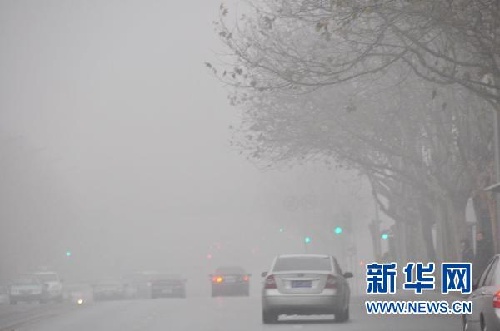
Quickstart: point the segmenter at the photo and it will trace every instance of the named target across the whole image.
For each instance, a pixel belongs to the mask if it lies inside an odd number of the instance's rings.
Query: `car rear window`
[[[243,274],[246,272],[240,267],[220,267],[216,269],[216,274]]]
[[[277,260],[274,266],[273,271],[282,271],[305,270],[312,270],[331,271],[332,267],[330,259],[327,257],[282,257]]]
[[[40,279],[43,282],[50,282],[48,281],[56,282],[58,281],[58,277],[56,274],[50,273],[43,273],[45,274],[39,273],[41,274],[36,274],[36,277]]]
[[[14,284],[17,285],[29,285],[40,284],[37,278],[33,276],[22,276],[14,281]]]

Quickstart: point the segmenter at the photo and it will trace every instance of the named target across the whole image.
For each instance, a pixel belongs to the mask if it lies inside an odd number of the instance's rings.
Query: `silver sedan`
[[[279,314],[298,314],[302,315],[317,314],[334,314],[336,321],[343,322],[349,319],[349,311],[350,289],[346,279],[353,276],[350,272],[343,273],[334,257],[326,255],[306,254],[295,254],[293,255],[280,255],[274,259],[270,272],[261,273],[265,278],[262,291],[262,320],[264,324],[277,322]]]
[[[482,274],[478,281],[474,286],[473,291],[468,298],[472,303],[472,314],[463,315],[462,319],[463,323],[463,330],[466,331],[478,330],[482,331],[491,330],[500,330],[500,255],[496,255],[492,259]]]

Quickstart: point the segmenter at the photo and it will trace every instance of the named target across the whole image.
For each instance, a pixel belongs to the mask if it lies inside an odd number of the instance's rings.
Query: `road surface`
[[[351,305],[351,320],[344,324],[338,324],[326,319],[334,316],[320,316],[323,320],[315,321],[301,319],[297,316],[281,317],[281,323],[274,325],[263,325],[261,322],[260,297],[246,297],[215,298],[205,297],[190,297],[183,299],[132,300],[90,303],[79,306],[71,303],[40,305],[36,304],[0,305],[0,331],[89,331],[112,331],[179,330],[194,331],[277,330],[316,330],[361,331],[365,330],[376,331],[396,330],[401,331],[436,331],[461,330],[460,318],[456,316],[396,316],[392,315],[378,316],[369,316],[364,311],[364,298],[353,298]]]

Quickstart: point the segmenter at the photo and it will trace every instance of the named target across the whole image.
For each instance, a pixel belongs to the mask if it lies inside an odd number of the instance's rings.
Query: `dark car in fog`
[[[247,273],[242,267],[236,266],[223,266],[225,267],[220,267],[215,270],[215,273],[210,275],[212,292],[212,297],[223,296],[232,296],[234,295],[249,296],[250,282],[251,274]]]
[[[354,276],[349,272],[342,272],[335,258],[327,255],[305,254],[292,254],[288,255],[281,255],[275,258],[269,272],[263,272],[264,281],[262,291],[262,323],[267,324],[276,323],[280,314],[314,315],[319,314],[334,314],[337,322],[346,322],[349,318],[350,287],[346,279]]]
[[[482,331],[487,330],[500,330],[500,254],[493,257],[477,281],[473,286],[473,290],[467,299],[472,302],[472,314],[462,315],[463,331],[469,331],[478,330]]]
[[[107,280],[102,280],[95,282],[92,286],[93,299],[96,301],[113,300],[117,300],[125,298],[125,285],[121,280],[105,279]]]
[[[151,296],[153,299],[158,298],[166,298],[170,297],[179,298],[186,298],[186,284],[187,280],[178,274],[157,274],[151,281]]]
[[[125,284],[125,297],[129,299],[148,299],[152,298],[152,292],[151,290],[152,282],[159,273],[155,271],[143,271],[139,272],[135,272],[127,275],[122,278]]]

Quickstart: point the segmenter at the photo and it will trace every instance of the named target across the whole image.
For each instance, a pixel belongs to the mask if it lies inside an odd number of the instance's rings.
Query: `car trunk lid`
[[[325,287],[328,276],[331,273],[323,271],[288,271],[286,272],[281,272],[273,273],[278,291],[284,294],[318,294],[322,292]]]

